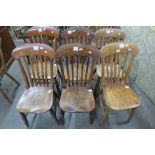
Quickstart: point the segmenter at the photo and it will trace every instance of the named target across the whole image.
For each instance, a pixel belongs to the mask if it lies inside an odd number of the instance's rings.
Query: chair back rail
[[[29,29],[28,29],[26,33],[28,39],[30,43],[39,43],[46,44],[50,46],[55,49],[59,46],[59,30],[55,29],[57,28],[49,27],[33,27]]]
[[[52,89],[53,87],[53,67],[54,51],[50,46],[43,44],[36,43],[32,44],[28,44],[22,45],[16,48],[12,51],[12,57],[17,60],[25,83],[25,87],[26,89],[30,87],[42,85],[49,86],[49,84]],[[48,78],[47,73],[48,70],[50,70],[50,82],[48,82]],[[49,64],[51,65],[48,65]]]
[[[65,30],[61,33],[62,45],[70,43],[80,43],[87,44],[91,45],[91,44],[94,39],[94,37],[95,37],[93,32],[89,29],[85,27],[72,27],[74,28],[70,28]]]
[[[106,29],[111,28],[120,29],[120,26],[89,26],[88,28],[92,30],[94,32],[95,32],[101,29]]]

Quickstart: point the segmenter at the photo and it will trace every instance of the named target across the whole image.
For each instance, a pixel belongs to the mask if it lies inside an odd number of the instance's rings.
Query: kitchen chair
[[[18,103],[16,107],[17,110],[20,114],[24,122],[27,127],[31,127],[30,126],[27,119],[27,115],[31,113],[42,113],[50,111],[50,112],[57,124],[59,124],[59,122],[56,116],[56,112],[54,109],[55,106],[53,102],[53,69],[54,51],[50,46],[43,44],[33,43],[35,44],[28,44],[22,45],[14,49],[12,53],[12,57],[16,60],[17,60],[19,66],[24,80],[25,86],[25,90]],[[50,80],[48,80],[48,78],[47,71],[50,70]],[[37,72],[37,76],[34,71],[35,69]],[[50,62],[50,66],[46,65]],[[30,64],[29,66],[28,61],[29,59]]]
[[[120,26],[89,26],[88,28],[92,30],[93,32],[97,32],[95,31],[102,29],[106,29],[111,28],[120,29]]]
[[[26,40],[26,31],[32,26],[11,26],[11,27],[14,32],[17,39],[21,39],[22,38],[26,44],[27,41]]]
[[[8,74],[8,69],[10,68],[7,68],[5,62],[2,50],[1,46],[2,40],[0,36],[0,82],[5,74],[6,75],[19,86],[20,85],[18,81],[9,73]],[[4,97],[8,100],[9,103],[12,103],[12,100],[10,98],[1,87],[0,89],[0,91]],[[1,86],[1,82],[0,85]]]
[[[59,30],[57,28],[53,27],[33,27],[27,30],[29,31],[26,32],[28,40],[31,43],[40,43],[48,45],[54,49],[55,50],[59,47],[60,43],[59,37],[60,33],[59,35]],[[53,77],[55,81],[57,92],[57,94],[55,91],[55,95],[60,96],[60,92],[58,84],[57,75],[57,68],[56,64],[54,64],[53,73]],[[50,79],[50,70],[47,70],[48,79]],[[36,76],[37,73],[37,70],[34,70]],[[48,63],[47,66],[51,66],[50,65],[50,63]],[[44,60],[43,63],[44,65]],[[40,64],[39,67],[41,66]],[[49,68],[51,67],[47,67]]]
[[[125,36],[126,36],[124,32],[119,29],[113,29],[109,28],[111,29],[107,28],[109,29],[101,29],[97,31],[96,30],[95,36],[96,46],[99,50],[100,49],[104,46],[111,43],[118,42],[123,42],[125,38]],[[101,66],[100,61],[97,66],[97,73],[98,77],[101,77]]]
[[[95,39],[97,48],[100,49],[104,46],[110,43],[123,41],[124,40],[126,35],[125,34],[124,32],[119,29],[113,29],[109,28],[111,29],[107,28],[109,29],[101,29],[96,31],[95,34]]]
[[[63,45],[71,43],[81,43],[91,45],[94,40],[94,33],[92,31],[85,27],[72,27],[74,28],[70,28],[65,30],[61,33],[61,45]]]
[[[87,112],[89,113],[90,123],[92,123],[94,119],[95,109],[95,101],[93,96],[92,87],[92,82],[95,64],[96,59],[97,61],[98,55],[97,48],[93,47],[89,45],[77,43],[72,43],[59,47],[55,53],[55,56],[59,65],[61,71],[62,79],[62,92],[59,105],[60,105],[61,111],[61,116],[60,120],[63,125],[64,120],[64,116],[65,112],[79,112],[84,113],[82,112]]]
[[[101,54],[102,74],[101,78],[100,85],[102,88],[105,100],[105,104],[104,113],[100,123],[103,125],[104,123],[107,119],[109,114],[111,110],[117,111],[124,110],[128,110],[129,112],[128,123],[134,115],[136,108],[140,105],[140,101],[138,97],[134,91],[130,88],[129,83],[129,77],[131,70],[134,58],[138,53],[138,49],[134,44],[120,43],[122,42],[118,43],[112,43],[101,48]]]
[[[33,27],[29,29],[28,29],[26,33],[29,43],[39,43],[46,44],[50,46],[55,50],[58,48],[59,44],[59,30],[55,29],[57,28],[51,27]]]

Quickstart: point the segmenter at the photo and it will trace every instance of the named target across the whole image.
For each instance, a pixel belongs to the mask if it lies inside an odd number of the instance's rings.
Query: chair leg
[[[107,106],[104,112],[104,114],[101,120],[100,121],[100,125],[104,125],[104,124],[108,117],[110,110],[109,106],[108,108]]]
[[[90,112],[89,113],[89,123],[92,124],[95,118],[95,110],[94,110]]]
[[[30,127],[25,113],[21,113],[20,111],[20,115],[23,121],[24,121],[24,125],[25,124],[27,128]]]
[[[7,100],[11,105],[12,103],[12,101],[8,95],[0,88],[0,90],[2,94]]]
[[[64,124],[64,118],[65,112],[62,110],[61,109],[60,116],[60,122],[63,126]]]
[[[55,113],[51,107],[50,112],[53,117],[55,121],[58,126],[60,125],[60,123],[56,116],[56,111]]]
[[[136,108],[132,109],[130,109],[129,112],[128,121],[126,122],[130,122],[134,115],[136,111]]]
[[[12,76],[7,72],[5,74],[18,85],[20,85],[20,83]]]

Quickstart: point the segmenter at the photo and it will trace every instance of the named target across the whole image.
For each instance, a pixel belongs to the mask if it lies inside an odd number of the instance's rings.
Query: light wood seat
[[[80,86],[77,86],[73,87],[69,87],[65,89],[63,89],[60,101],[60,106],[63,111],[68,112],[91,112],[95,107],[95,103],[92,91],[91,89],[88,89],[84,87]]]
[[[48,110],[52,107],[53,101],[53,90],[48,87],[42,86],[33,86],[35,87],[31,87],[27,89],[25,89],[25,90],[17,105],[16,110],[17,108],[17,111],[24,113],[40,113],[50,111]]]
[[[139,99],[133,90],[127,85],[116,84],[114,85],[105,86],[103,89],[104,94],[107,105],[109,107],[114,110],[123,110],[135,108],[139,106],[140,104]]]

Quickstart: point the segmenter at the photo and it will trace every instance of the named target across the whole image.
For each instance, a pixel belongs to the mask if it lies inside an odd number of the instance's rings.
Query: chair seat
[[[102,68],[101,64],[97,64],[99,65],[96,65],[97,70],[97,74],[100,78],[102,75]],[[117,65],[116,72],[116,77],[118,74],[118,67]],[[107,72],[105,67],[105,75],[103,76],[107,77]],[[121,68],[120,73],[120,75],[121,77],[123,72]],[[109,73],[110,75],[110,66],[108,66]],[[124,73],[123,78],[125,75]]]
[[[92,111],[95,107],[95,101],[93,95],[92,90],[90,90],[84,87],[80,86],[71,86],[73,87],[69,87],[65,89],[63,89],[60,101],[60,107],[63,111],[68,112],[88,112]]]
[[[52,64],[48,63],[47,64],[47,78],[50,79],[51,79],[51,75],[50,66]],[[57,74],[57,65],[53,65],[53,78],[55,78]],[[38,67],[40,75],[39,75],[41,78],[41,65],[42,64],[38,63]],[[38,77],[37,74],[37,70],[35,65],[34,64],[34,69],[35,77],[37,78]],[[44,62],[43,64],[43,68],[45,68],[45,64]],[[45,69],[44,70],[44,76],[45,74]],[[31,77],[33,78],[33,74]]]
[[[24,113],[39,113],[48,111],[51,107],[53,102],[53,89],[47,88],[49,87],[41,86],[36,86],[34,87],[30,87],[30,88],[25,90],[16,107],[17,111]]]
[[[103,89],[106,102],[106,103],[111,109],[116,110],[122,110],[134,108],[140,105],[139,99],[135,92],[128,86],[122,85],[113,85],[109,86],[105,86]]]

